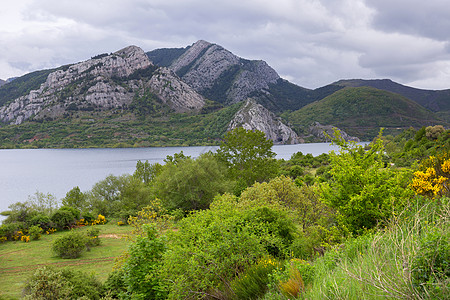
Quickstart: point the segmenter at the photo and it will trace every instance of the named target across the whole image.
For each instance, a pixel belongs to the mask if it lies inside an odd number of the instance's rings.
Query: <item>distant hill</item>
[[[450,89],[442,90],[424,90],[402,85],[389,79],[366,80],[358,79],[352,80],[340,80],[333,85],[356,87],[367,86],[399,94],[418,103],[424,107],[434,112],[445,111],[450,111]]]
[[[1,86],[7,83],[8,82],[1,79],[0,80],[0,86]]]
[[[401,95],[370,87],[345,87],[319,101],[310,104],[296,111],[285,115],[286,119],[298,130],[302,128],[306,128],[315,122],[334,125],[345,130],[348,134],[357,136],[361,139],[371,139],[376,135],[381,127],[387,128],[385,133],[394,133],[412,126],[418,128],[429,125],[446,123],[437,117],[437,115],[421,106],[417,103]]]

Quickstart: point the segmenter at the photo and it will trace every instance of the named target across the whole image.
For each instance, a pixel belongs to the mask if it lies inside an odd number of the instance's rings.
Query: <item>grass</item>
[[[0,244],[0,299],[20,299],[23,288],[27,280],[33,273],[38,268],[44,265],[48,265],[60,268],[65,267],[93,274],[101,281],[105,281],[112,269],[114,264],[114,259],[127,249],[128,244],[128,240],[120,237],[130,232],[132,228],[129,226],[118,226],[114,224],[108,224],[104,225],[97,225],[100,230],[101,245],[97,247],[93,247],[90,252],[84,252],[80,258],[76,259],[62,259],[55,256],[51,249],[53,241],[68,232],[57,232],[51,235],[42,235],[41,239],[27,243],[21,242],[7,242]],[[86,231],[86,228],[79,228],[78,230]]]

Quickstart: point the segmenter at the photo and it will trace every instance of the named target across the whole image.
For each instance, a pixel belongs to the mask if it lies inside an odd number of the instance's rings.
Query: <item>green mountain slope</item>
[[[376,136],[381,127],[386,128],[385,133],[394,133],[405,128],[426,126],[434,124],[444,124],[434,113],[427,110],[415,102],[397,94],[384,91],[369,87],[346,87],[319,101],[310,104],[296,111],[283,115],[296,129],[305,128],[315,122],[327,125],[332,125],[342,129],[351,135],[359,137],[363,139],[370,139]]]

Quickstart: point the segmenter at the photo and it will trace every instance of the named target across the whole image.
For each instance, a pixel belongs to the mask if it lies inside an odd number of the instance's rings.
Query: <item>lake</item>
[[[214,151],[219,147],[209,146],[201,147],[174,147],[140,148],[90,149],[22,149],[0,150],[0,211],[6,211],[11,203],[27,201],[29,196],[34,195],[37,191],[54,195],[58,199],[63,198],[67,192],[75,186],[79,186],[82,191],[90,190],[94,184],[111,174],[116,175],[129,174],[133,173],[138,160],[144,161],[148,160],[151,163],[162,163],[166,156],[182,151],[186,156],[197,157],[204,152]],[[300,151],[304,154],[310,153],[315,156],[337,149],[337,147],[326,143],[310,143],[312,144],[278,145],[272,147],[277,159],[289,159],[292,154]]]

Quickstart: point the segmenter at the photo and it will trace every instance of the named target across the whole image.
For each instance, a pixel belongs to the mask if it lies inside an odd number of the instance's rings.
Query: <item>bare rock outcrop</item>
[[[158,95],[161,100],[177,112],[198,111],[205,105],[205,99],[184,82],[180,80],[174,72],[166,68],[160,68],[152,77],[149,82],[150,88],[154,93]]]
[[[201,40],[195,43],[190,47],[176,60],[171,64],[170,68],[176,72],[181,78],[185,82],[192,87],[199,93],[204,93],[213,88],[218,88],[222,90],[226,90],[226,103],[231,104],[246,100],[251,93],[263,89],[267,89],[270,83],[275,83],[280,78],[276,71],[269,66],[263,61],[251,61],[240,58],[229,51],[218,45],[209,43]]]
[[[56,118],[71,110],[104,110],[117,108],[121,109],[129,106],[137,93],[142,93],[142,89],[146,88],[154,92],[156,96],[176,111],[181,112],[192,110],[199,111],[204,104],[204,98],[183,82],[174,73],[167,70],[160,70],[154,79],[151,72],[157,69],[151,62],[141,48],[134,46],[130,46],[111,54],[102,54],[86,61],[62,68],[49,74],[46,81],[42,84],[38,90],[34,90],[0,109],[0,120],[6,123],[19,124],[32,117],[36,119],[51,118]],[[133,76],[140,72],[145,73],[145,70],[151,70],[144,76]]]
[[[358,137],[354,137],[349,135],[345,132],[334,126],[330,125],[323,125],[318,122],[314,122],[309,128],[309,132],[314,136],[319,139],[326,142],[330,141],[330,137],[334,137],[334,134],[335,130],[339,130],[342,138],[343,138],[347,141],[351,141],[360,142],[360,140]]]
[[[258,103],[252,99],[248,99],[241,109],[237,112],[231,122],[229,123],[228,130],[232,130],[238,127],[242,127],[248,130],[259,130],[265,133],[266,137],[274,142],[274,144],[296,144],[300,142],[300,140],[296,133],[289,127],[282,122],[281,119]]]

